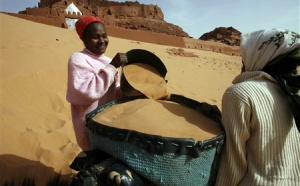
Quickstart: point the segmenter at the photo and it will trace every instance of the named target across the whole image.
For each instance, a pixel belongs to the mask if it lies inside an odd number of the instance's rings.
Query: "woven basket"
[[[187,185],[191,186],[212,185],[214,184],[218,169],[218,164],[225,137],[224,133],[208,140],[202,141],[194,141],[194,139],[182,138],[172,138],[142,133],[135,131],[110,127],[96,122],[92,119],[95,115],[114,105],[138,99],[148,99],[143,96],[136,96],[124,98],[110,102],[96,109],[86,116],[87,126],[90,131],[90,139],[93,147],[107,153],[120,160],[135,171],[155,184],[160,185]],[[221,113],[217,107],[206,103],[201,103],[179,95],[172,94],[167,100],[172,101],[191,108],[195,109],[216,122],[220,125],[220,129],[223,131],[221,124]]]

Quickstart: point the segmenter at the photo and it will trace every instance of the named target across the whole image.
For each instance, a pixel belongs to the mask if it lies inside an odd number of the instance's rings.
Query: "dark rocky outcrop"
[[[223,43],[227,45],[234,46],[239,46],[240,44],[241,32],[240,32],[232,27],[218,27],[212,31],[204,34],[198,39],[208,41],[213,41]]]

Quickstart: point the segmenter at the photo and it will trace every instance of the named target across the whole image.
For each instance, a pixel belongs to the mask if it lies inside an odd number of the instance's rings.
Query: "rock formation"
[[[182,37],[189,37],[187,33],[183,31],[183,29],[176,25],[164,21],[164,16],[160,8],[156,5],[145,5],[138,2],[127,2],[123,3],[110,1],[98,0],[40,0],[39,7],[28,8],[24,11],[20,11],[19,14],[23,14],[23,16],[30,15],[26,17],[35,16],[43,17],[39,19],[45,22],[44,23],[52,25],[66,28],[65,18],[76,18],[81,17],[78,15],[70,14],[64,11],[68,5],[73,2],[82,13],[84,15],[94,15],[102,18],[107,26],[118,27],[129,29],[149,31]],[[32,21],[39,21],[36,18]]]
[[[137,2],[128,2],[122,3],[103,0],[40,0],[38,7],[29,8],[16,14],[12,13],[7,14],[36,22],[64,28],[68,28],[66,22],[66,18],[77,19],[83,15],[91,15],[97,16],[103,19],[105,23],[107,32],[110,36],[144,42],[171,46],[183,48],[187,48],[211,51],[226,54],[240,56],[239,46],[240,38],[240,32],[231,27],[227,28],[222,27],[218,28],[211,32],[205,34],[198,39],[194,39],[192,38],[178,26],[164,21],[164,16],[162,10],[156,5],[148,5],[140,4]],[[66,8],[73,2],[80,11],[82,15],[78,15],[75,13],[65,12]]]
[[[208,41],[214,41],[226,44],[226,45],[235,46],[239,46],[240,44],[241,32],[240,32],[232,27],[218,27],[212,31],[204,34],[198,39]]]

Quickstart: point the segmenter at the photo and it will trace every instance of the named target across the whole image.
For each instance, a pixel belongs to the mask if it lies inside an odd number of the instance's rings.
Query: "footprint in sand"
[[[62,117],[58,114],[54,114],[49,116],[45,119],[45,122],[42,127],[48,131],[48,132],[51,131],[59,129],[64,127],[66,123],[67,119],[68,118],[60,118]]]
[[[217,100],[213,99],[208,99],[214,103],[217,103]]]

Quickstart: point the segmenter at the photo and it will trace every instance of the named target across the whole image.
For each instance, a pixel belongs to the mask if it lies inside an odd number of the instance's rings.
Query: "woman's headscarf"
[[[297,75],[297,67],[300,66],[300,34],[284,29],[271,29],[269,30],[262,30],[246,34],[242,34],[241,45],[241,53],[243,62],[245,67],[245,71],[264,71],[268,73],[274,77],[278,82],[281,87],[287,96],[291,108],[297,125],[298,130],[300,131],[300,77],[299,72]]]
[[[90,24],[94,22],[97,22],[104,23],[100,18],[93,16],[86,16],[79,18],[77,22],[75,24],[76,29],[78,36],[79,34],[80,39],[82,39],[84,31],[85,31],[86,27]]]
[[[242,34],[241,43],[241,53],[243,62],[245,66],[245,71],[259,71],[263,69],[269,62],[280,55],[290,52],[297,48],[300,49],[300,37],[297,33],[283,29],[271,29],[269,30],[262,30],[246,34]]]

